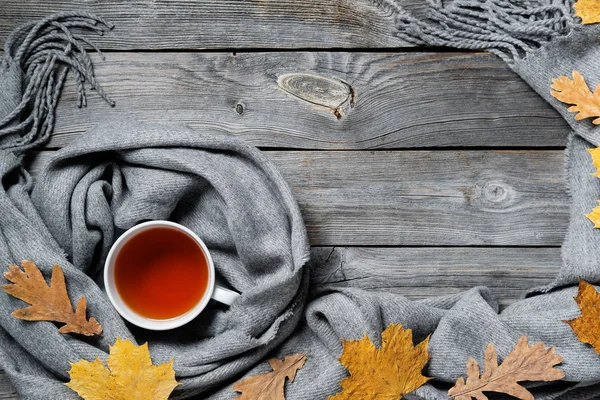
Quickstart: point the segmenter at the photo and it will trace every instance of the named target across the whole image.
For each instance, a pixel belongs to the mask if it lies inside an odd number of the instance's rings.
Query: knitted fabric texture
[[[483,352],[488,343],[494,343],[501,359],[509,353],[522,334],[553,347],[565,359],[560,367],[566,374],[564,381],[538,384],[530,388],[536,399],[591,399],[600,394],[600,358],[591,347],[580,342],[565,321],[580,315],[573,298],[579,276],[593,283],[600,283],[600,234],[583,216],[600,200],[600,180],[590,175],[595,170],[585,149],[600,144],[600,133],[587,121],[576,121],[549,95],[550,79],[577,69],[594,85],[600,82],[594,63],[598,58],[597,44],[598,29],[575,25],[568,2],[547,1],[527,2],[462,0],[453,2],[432,1],[430,19],[415,19],[394,3],[399,32],[416,43],[492,50],[507,60],[512,67],[567,118],[575,133],[568,145],[567,174],[572,199],[570,227],[563,248],[564,265],[553,284],[532,291],[524,298],[502,311],[486,287],[479,287],[460,294],[413,302],[393,293],[321,286],[309,289],[309,247],[301,215],[288,187],[273,165],[257,150],[230,136],[171,124],[148,124],[129,121],[107,121],[56,153],[33,182],[22,163],[24,151],[48,139],[53,127],[53,112],[68,68],[78,82],[80,105],[85,105],[85,84],[90,85],[110,102],[94,78],[92,65],[73,29],[99,30],[109,25],[96,17],[83,13],[60,14],[16,30],[7,42],[0,73],[0,266],[33,259],[47,277],[54,263],[64,268],[71,299],[87,296],[89,313],[105,327],[103,336],[91,339],[59,334],[54,323],[21,321],[10,314],[24,303],[0,291],[0,363],[23,399],[70,399],[76,395],[65,386],[70,361],[108,357],[108,347],[119,337],[138,342],[148,341],[154,363],[173,360],[179,385],[173,398],[230,399],[237,396],[230,386],[239,379],[268,370],[266,359],[302,351],[309,360],[286,391],[287,400],[322,399],[337,392],[346,371],[337,361],[343,348],[340,339],[360,339],[365,333],[379,346],[382,331],[393,322],[413,329],[416,342],[431,334],[430,347],[431,358],[424,374],[435,378],[406,398],[447,400],[447,390],[464,371],[469,356],[483,364]],[[169,332],[150,332],[128,325],[119,317],[97,282],[108,250],[120,233],[141,221],[167,218],[191,228],[208,244],[219,276],[242,295],[229,309],[213,305],[190,324]],[[523,28],[530,20],[536,29]]]

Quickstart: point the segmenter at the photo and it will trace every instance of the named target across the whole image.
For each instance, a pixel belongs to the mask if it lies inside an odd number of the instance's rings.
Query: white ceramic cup
[[[196,234],[189,229],[179,224],[168,221],[149,221],[137,225],[129,229],[119,237],[110,250],[105,263],[104,278],[105,290],[112,304],[122,317],[133,324],[146,329],[159,331],[177,328],[189,322],[199,315],[207,305],[211,298],[227,305],[231,305],[240,295],[237,292],[215,285],[215,270],[213,261],[205,244]],[[186,234],[196,242],[203,252],[207,261],[208,271],[208,279],[207,288],[202,298],[191,310],[175,318],[161,320],[148,318],[140,315],[127,306],[119,294],[115,285],[114,270],[117,257],[120,251],[128,240],[137,234],[149,229],[157,228],[159,227],[175,229]]]

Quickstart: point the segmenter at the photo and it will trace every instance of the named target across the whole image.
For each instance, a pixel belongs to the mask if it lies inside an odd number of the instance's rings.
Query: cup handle
[[[228,305],[232,305],[232,304],[240,295],[240,294],[232,290],[215,285],[214,290],[212,295],[212,299],[224,304]]]

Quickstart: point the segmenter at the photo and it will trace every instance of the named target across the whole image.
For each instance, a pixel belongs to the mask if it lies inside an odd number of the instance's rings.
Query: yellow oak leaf
[[[530,347],[528,343],[528,337],[524,334],[518,341],[514,349],[509,353],[500,366],[498,366],[496,349],[492,343],[488,345],[484,353],[484,370],[481,376],[479,366],[476,360],[471,357],[467,362],[467,378],[466,383],[463,377],[458,378],[454,387],[449,390],[448,394],[456,400],[487,399],[483,392],[495,392],[507,394],[522,400],[534,400],[534,396],[517,382],[528,381],[554,381],[564,378],[565,373],[553,367],[562,362],[562,357],[554,353],[554,347],[547,349],[543,343],[539,342]]]
[[[587,149],[587,151],[591,154],[592,160],[593,165],[596,167],[596,172],[592,175],[600,178],[600,148],[596,147],[598,148],[591,149]]]
[[[32,261],[22,260],[23,271],[17,265],[9,265],[9,271],[4,273],[4,277],[12,284],[3,284],[2,289],[7,293],[31,305],[30,307],[17,310],[11,314],[17,318],[30,321],[51,321],[65,323],[58,331],[64,333],[76,333],[88,336],[99,335],[102,331],[102,327],[93,317],[86,321],[86,311],[87,305],[85,297],[80,297],[74,313],[67,291],[64,274],[61,268],[57,265],[53,266],[50,286],[48,286],[41,272]]]
[[[306,355],[299,353],[294,355],[286,356],[283,361],[276,358],[268,360],[273,371],[249,377],[232,385],[233,390],[243,393],[235,399],[245,400],[285,400],[284,389],[286,378],[293,382],[297,372],[303,366],[306,361]]]
[[[593,93],[590,90],[582,75],[576,71],[572,71],[573,81],[564,75],[552,80],[552,88],[551,95],[561,102],[572,105],[567,111],[577,113],[574,119],[579,120],[587,118],[596,118],[591,122],[596,125],[600,124],[600,85],[597,86]]]
[[[575,15],[581,18],[583,24],[591,24],[600,22],[600,2],[597,0],[579,0],[574,4],[575,10]]]
[[[584,215],[588,218],[588,219],[594,223],[594,228],[600,228],[600,201],[598,201],[599,205],[594,208],[590,213]]]
[[[600,354],[600,295],[592,285],[580,279],[578,293],[576,297],[574,298],[581,312],[581,316],[571,320],[565,321],[573,330],[581,342],[589,344],[593,347],[596,353]]]
[[[69,372],[71,380],[66,385],[77,393],[85,400],[166,400],[177,385],[173,368],[173,361],[156,366],[152,364],[147,343],[141,346],[136,346],[130,341],[117,338],[116,343],[110,347],[110,354],[105,365],[97,358],[92,362],[81,360],[75,363],[71,363],[71,368]]]
[[[352,399],[371,400],[380,400],[399,399],[418,388],[431,379],[422,375],[422,371],[430,358],[427,352],[429,337],[416,346],[413,345],[412,330],[403,328],[401,324],[391,324],[382,332],[382,346],[379,350],[366,335],[362,339],[354,341],[342,340],[344,346],[343,353],[339,360],[350,372],[350,376],[340,382],[343,391],[329,397],[329,400],[348,400]]]

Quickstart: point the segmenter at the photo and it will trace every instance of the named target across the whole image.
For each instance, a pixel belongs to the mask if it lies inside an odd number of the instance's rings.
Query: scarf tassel
[[[15,30],[7,39],[5,43],[3,66],[7,68],[18,68],[24,76],[21,101],[10,113],[0,120],[0,139],[10,136],[11,140],[1,142],[0,149],[7,149],[20,153],[46,142],[53,132],[56,106],[66,77],[69,70],[74,72],[77,85],[78,108],[87,106],[85,83],[111,106],[115,104],[107,95],[96,80],[91,58],[83,46],[87,45],[96,51],[104,61],[104,56],[96,46],[83,36],[72,32],[73,28],[102,35],[114,26],[101,18],[86,12],[62,12],[35,23],[26,24]]]
[[[554,37],[567,35],[574,25],[572,0],[428,0],[428,19],[422,20],[401,9],[393,0],[383,0],[389,8],[396,10],[396,24],[399,38],[415,45],[424,45],[465,49],[490,51],[498,55],[508,63],[524,57],[529,51],[537,48]]]

